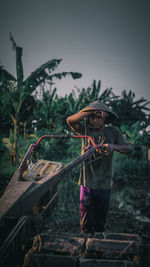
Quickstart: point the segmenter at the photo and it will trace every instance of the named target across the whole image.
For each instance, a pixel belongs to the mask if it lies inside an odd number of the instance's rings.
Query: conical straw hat
[[[97,100],[93,102],[81,110],[79,111],[81,112],[90,111],[94,111],[99,110],[106,111],[108,114],[107,122],[109,122],[119,117],[118,116],[118,115],[109,108],[103,103],[98,100]]]

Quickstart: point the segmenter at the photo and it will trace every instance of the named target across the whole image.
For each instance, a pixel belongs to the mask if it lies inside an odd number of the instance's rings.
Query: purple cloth
[[[87,233],[102,232],[105,230],[104,228],[109,207],[110,198],[110,194],[111,190],[110,189],[106,190],[96,189],[92,189],[88,187],[84,187],[82,184],[80,187],[80,222],[81,230],[83,233]]]

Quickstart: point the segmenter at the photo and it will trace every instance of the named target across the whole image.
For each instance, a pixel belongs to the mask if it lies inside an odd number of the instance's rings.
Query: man
[[[102,144],[106,149],[102,148],[95,152],[90,159],[86,160],[82,165],[81,170],[79,181],[80,189],[80,218],[81,232],[85,233],[104,232],[105,228],[104,228],[108,211],[110,198],[110,194],[112,183],[112,170],[113,150],[117,151],[121,153],[130,153],[132,149],[131,147],[121,132],[118,128],[109,124],[117,115],[112,111],[104,104],[97,100],[86,107],[78,113],[68,117],[67,122],[72,129],[78,134],[86,135],[92,137],[92,138],[96,144]],[[88,138],[87,144],[84,138],[82,144],[82,153],[92,146],[91,142]],[[83,121],[87,121],[86,126],[81,124]]]

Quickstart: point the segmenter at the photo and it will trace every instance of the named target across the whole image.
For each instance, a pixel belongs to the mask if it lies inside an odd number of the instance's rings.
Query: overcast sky
[[[0,63],[10,72],[15,75],[15,57],[9,38],[9,32],[11,32],[17,44],[23,48],[23,55],[24,75],[26,77],[39,66],[45,62],[53,58],[61,58],[63,59],[57,72],[66,71],[77,71],[83,73],[83,78],[78,80],[65,79],[56,83],[57,91],[60,96],[71,92],[75,85],[80,88],[86,88],[91,85],[94,79],[102,81],[102,90],[112,87],[114,92],[120,95],[123,89],[134,91],[137,98],[144,97],[149,100],[150,98],[150,2],[147,0],[53,0],[0,0]]]

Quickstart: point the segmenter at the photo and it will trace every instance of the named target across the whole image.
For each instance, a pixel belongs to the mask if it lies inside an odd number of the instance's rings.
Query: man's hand
[[[90,145],[86,146],[84,146],[83,150],[84,148],[84,152],[86,152],[93,147]]]
[[[112,151],[115,150],[115,145],[113,144],[103,144],[103,147],[104,145],[107,149],[108,150]]]
[[[113,150],[113,145],[109,144],[103,144],[102,147],[101,147],[96,150],[99,154],[103,154],[107,155],[111,153]]]
[[[123,145],[109,144],[102,144],[105,146],[111,151],[118,151],[116,152],[127,154],[132,152],[133,148],[132,149],[131,145],[126,144],[128,145]]]

